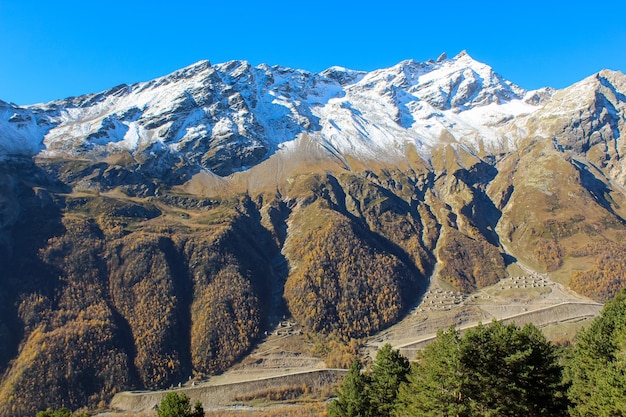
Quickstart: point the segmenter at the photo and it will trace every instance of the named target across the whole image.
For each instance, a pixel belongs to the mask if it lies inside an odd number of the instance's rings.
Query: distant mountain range
[[[450,59],[444,55],[428,62],[403,61],[393,67],[364,73],[335,66],[315,75],[301,70],[236,61],[213,65],[206,60],[152,81],[115,87],[105,92],[28,106],[0,102],[0,371],[0,416],[24,415],[46,407],[102,405],[118,390],[165,387],[192,374],[207,375],[222,371],[246,354],[277,316],[290,315],[309,332],[342,341],[371,335],[399,320],[427,288],[431,275],[468,294],[508,276],[507,266],[517,261],[534,270],[548,272],[575,291],[605,301],[626,283],[626,162],[626,75],[606,69],[562,90],[546,88],[527,92],[463,52]]]

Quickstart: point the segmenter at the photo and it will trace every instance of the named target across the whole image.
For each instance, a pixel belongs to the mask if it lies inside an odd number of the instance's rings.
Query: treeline
[[[413,366],[388,344],[378,351],[370,370],[363,371],[359,362],[354,362],[338,391],[338,396],[328,407],[328,417],[369,416],[572,416],[626,416],[626,363],[624,355],[624,341],[626,337],[626,289],[611,302],[607,303],[600,317],[596,318],[590,328],[581,332],[574,347],[562,348],[547,342],[541,331],[531,324],[520,328],[513,324],[506,325],[499,321],[469,329],[462,335],[453,328],[438,333],[436,340],[419,353]]]

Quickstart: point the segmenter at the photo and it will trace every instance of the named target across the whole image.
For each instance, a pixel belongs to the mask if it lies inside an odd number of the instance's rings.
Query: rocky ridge
[[[290,146],[305,133],[321,146],[333,152],[361,157],[375,157],[381,153],[396,155],[412,144],[425,155],[442,140],[462,140],[476,150],[483,142],[498,147],[519,137],[514,134],[499,135],[516,115],[535,113],[543,97],[549,97],[550,89],[529,93],[500,77],[489,67],[472,59],[467,53],[463,52],[452,59],[425,62],[405,61],[391,68],[365,73],[335,67],[318,74],[276,66],[253,66],[242,60],[216,65],[203,61],[153,81],[115,87],[105,92],[21,108],[4,102],[2,124],[4,153],[51,156],[70,156],[98,159],[126,151],[141,164],[147,159],[162,158],[164,154],[184,159],[189,165],[223,176],[254,166],[281,148]]]

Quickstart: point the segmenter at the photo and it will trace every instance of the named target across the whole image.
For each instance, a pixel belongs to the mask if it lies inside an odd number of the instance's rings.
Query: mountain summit
[[[137,158],[162,158],[167,155],[222,176],[254,166],[282,148],[292,146],[305,134],[320,146],[341,154],[364,158],[402,155],[407,146],[416,146],[426,156],[444,137],[462,142],[476,149],[484,143],[493,149],[518,139],[508,120],[533,113],[540,108],[540,102],[528,100],[526,96],[549,96],[549,90],[529,93],[502,78],[488,66],[474,60],[464,51],[453,58],[423,63],[404,61],[390,68],[364,73],[335,67],[318,74],[276,66],[261,65],[254,67],[244,61],[233,61],[216,65],[202,61],[153,81],[115,87],[105,92],[21,108],[3,102],[0,149],[3,154],[39,154],[43,156],[80,156],[96,159],[127,151]]]
[[[419,323],[434,323],[420,308],[431,284],[446,288],[460,300],[471,300],[470,294],[504,285],[503,280],[522,271],[540,274],[602,303],[626,285],[626,75],[605,69],[567,88],[525,91],[465,53],[424,62],[405,60],[392,67],[365,73],[335,66],[317,74],[289,68],[235,61],[219,64],[202,61],[152,81],[117,86],[100,93],[23,107],[0,101],[0,417],[30,415],[50,407],[101,408],[120,390],[162,389],[195,376],[200,379],[227,370],[244,358],[285,317],[304,334],[296,345],[304,349],[314,339],[318,350],[298,352],[297,362],[321,354],[308,362],[342,367],[361,341],[381,333],[413,311]],[[462,301],[445,324],[490,319],[495,311]],[[528,306],[502,288],[500,302]],[[528,289],[541,297],[556,286]]]

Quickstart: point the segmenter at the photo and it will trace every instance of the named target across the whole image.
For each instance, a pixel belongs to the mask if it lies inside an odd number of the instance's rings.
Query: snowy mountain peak
[[[466,50],[463,50],[457,54],[453,59],[454,60],[458,60],[464,58],[466,58],[472,60],[472,59],[469,55]]]
[[[321,76],[327,78],[336,82],[342,86],[345,86],[360,81],[367,73],[363,71],[352,70],[342,67],[338,66],[334,66],[327,69],[320,73]]]
[[[417,99],[425,101],[439,110],[454,110],[458,112],[464,111],[474,107],[488,105],[492,103],[503,103],[522,98],[526,91],[504,79],[493,71],[488,65],[476,61],[464,51],[449,60],[442,54],[436,62],[431,61],[420,63],[413,60],[403,61],[393,67],[372,72],[366,75],[362,82],[369,86],[384,90],[392,86],[400,88]]]
[[[196,76],[210,69],[212,65],[210,61],[206,60],[202,60],[181,69],[175,71],[170,74],[160,78],[158,80],[164,79],[175,80],[184,78],[188,78]]]
[[[27,108],[22,108],[10,103],[0,101],[0,161],[7,156],[24,154],[29,155],[35,154],[42,149],[41,139],[45,134],[49,128],[48,124],[44,118],[40,118],[37,113]]]
[[[511,146],[524,130],[517,120],[521,117],[532,114],[552,100],[553,92],[547,89],[528,92],[502,78],[491,67],[474,59],[464,51],[449,59],[444,53],[435,61],[419,62],[409,59],[390,67],[369,72],[357,71],[335,66],[316,74],[298,69],[265,65],[252,66],[249,62],[236,60],[218,64],[201,61],[151,81],[115,87],[104,92],[21,108],[0,102],[0,153],[14,153],[88,157],[97,160],[115,153],[126,152],[141,160],[173,155],[195,166],[223,175],[246,169],[284,149],[289,151],[303,134],[334,155],[343,154],[365,159],[403,156],[407,145],[414,145],[426,158],[443,138],[463,143],[472,148]],[[620,79],[608,72],[599,74],[596,83],[612,85]]]

